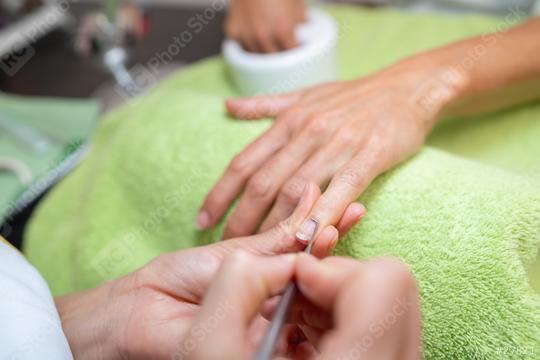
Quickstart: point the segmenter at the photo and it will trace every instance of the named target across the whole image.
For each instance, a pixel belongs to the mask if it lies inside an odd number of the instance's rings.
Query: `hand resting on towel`
[[[226,106],[232,117],[244,119],[276,118],[273,125],[264,133],[233,158],[225,172],[208,194],[199,212],[197,223],[199,228],[204,229],[216,226],[239,195],[238,204],[228,219],[223,238],[242,236],[269,229],[292,212],[306,182],[313,182],[325,189],[309,217],[316,218],[323,227],[337,222],[349,204],[357,199],[375,177],[411,156],[421,147],[426,137],[438,120],[446,117],[472,115],[490,111],[536,99],[540,96],[540,66],[536,59],[540,57],[540,47],[536,37],[540,30],[540,17],[506,31],[476,37],[409,57],[371,75],[353,80],[325,84],[287,94],[228,100]],[[308,221],[300,230],[300,234],[306,232],[313,226]]]

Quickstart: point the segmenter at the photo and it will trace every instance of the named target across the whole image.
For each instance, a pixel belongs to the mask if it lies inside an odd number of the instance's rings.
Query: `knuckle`
[[[308,124],[306,127],[306,131],[310,137],[317,137],[326,133],[328,129],[328,121],[324,118],[320,116],[315,116],[310,119],[309,118]]]
[[[247,174],[249,170],[249,165],[248,158],[243,152],[238,154],[231,160],[231,161],[229,165],[229,171],[230,171],[235,174],[241,175],[245,175]]]
[[[293,247],[298,244],[295,236],[293,227],[290,218],[288,218],[277,223],[275,227],[271,231],[271,236],[270,240],[274,241],[272,251],[275,254],[280,254],[290,252]]]
[[[340,182],[345,184],[353,188],[358,188],[362,186],[364,181],[364,179],[359,170],[355,168],[348,167],[341,171],[338,178]]]
[[[251,254],[244,250],[238,249],[239,250],[235,250],[227,256],[226,261],[228,264],[234,268],[242,268],[244,267],[251,262]]]
[[[325,193],[321,195],[317,201],[314,211],[316,218],[320,220],[332,218],[337,211],[336,208],[336,201],[332,197]]]
[[[298,203],[301,197],[307,182],[303,179],[298,177],[293,177],[292,179],[286,182],[281,191],[281,197],[286,201],[294,204]]]
[[[291,233],[292,226],[291,219],[291,218],[287,218],[278,222],[274,229],[275,233],[276,231],[276,237],[280,238]]]
[[[232,220],[230,221],[229,221],[226,227],[225,233],[229,235],[226,236],[229,238],[240,236],[247,233],[247,228],[242,221]]]
[[[354,131],[350,131],[349,129],[344,129],[346,130],[341,130],[336,136],[337,141],[343,146],[349,148],[347,147],[352,147],[356,144],[357,140],[357,136],[358,137]]]
[[[259,41],[266,41],[269,37],[269,32],[266,28],[266,27],[259,25],[260,26],[255,26],[253,30],[254,30],[254,34],[255,38]]]
[[[268,196],[273,185],[273,180],[272,176],[268,171],[262,170],[257,173],[252,177],[248,183],[246,191],[249,195],[261,198]]]
[[[287,39],[293,36],[293,27],[287,23],[282,21],[277,24],[275,31],[276,36],[282,39]]]
[[[304,118],[303,114],[302,109],[295,106],[291,106],[293,107],[288,108],[282,112],[278,118],[276,119],[276,123],[278,123],[286,128],[290,132],[292,132],[299,128],[304,122]]]

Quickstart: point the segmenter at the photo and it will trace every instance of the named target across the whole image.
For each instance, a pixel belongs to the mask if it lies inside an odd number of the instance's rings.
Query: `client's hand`
[[[277,255],[301,250],[305,246],[297,241],[294,234],[296,229],[309,213],[320,193],[316,186],[308,185],[293,215],[268,232],[261,234],[160,256],[136,272],[86,292],[60,297],[56,299],[64,330],[76,358],[100,359],[125,358],[133,359],[152,358],[183,358],[189,354],[202,335],[205,344],[204,336],[215,326],[213,320],[198,328],[192,328],[194,319],[201,316],[201,303],[224,258],[239,248],[254,255]],[[318,235],[313,248],[314,253],[321,257],[330,254],[337,241],[339,230],[329,225]],[[352,204],[347,211],[338,226],[340,233],[348,231],[363,215],[366,210],[359,204]],[[269,269],[279,278],[288,276],[287,261],[268,260]],[[232,303],[223,303],[221,308],[214,309],[215,318],[219,323],[221,315],[229,317],[236,313],[236,303],[231,313]],[[262,317],[254,326],[252,336],[256,342],[261,328]],[[231,291],[241,291],[244,285],[241,279],[230,279],[237,284]],[[246,272],[258,269],[258,264]],[[194,338],[195,343],[183,339]]]
[[[204,229],[213,226],[222,218],[237,196],[241,194],[240,201],[228,219],[223,238],[242,236],[256,232],[258,227],[263,232],[291,214],[306,182],[313,182],[322,187],[329,185],[310,214],[324,226],[336,223],[348,205],[358,197],[376,176],[410,156],[421,146],[443,107],[460,85],[458,79],[445,79],[444,87],[436,90],[437,103],[423,104],[424,95],[428,96],[433,88],[422,89],[421,85],[441,75],[439,70],[431,70],[414,60],[397,64],[371,76],[352,81],[331,83],[284,95],[232,100],[227,102],[228,111],[237,118],[252,119],[275,117],[275,121],[269,129],[234,158],[223,175],[206,197],[199,213],[198,226]]]
[[[297,24],[304,20],[305,12],[305,5],[303,0],[232,0],[230,6],[229,12],[225,22],[225,31],[227,36],[240,42],[248,51],[270,53],[285,50],[297,46],[294,30]]]
[[[294,274],[303,296],[293,310],[292,319],[302,326],[307,340],[289,348],[288,356],[294,358],[308,358],[317,354],[315,348],[319,349],[320,359],[421,360],[421,325],[417,292],[415,282],[407,268],[401,262],[391,259],[381,259],[365,263],[350,259],[334,257],[319,261],[308,255],[297,257],[290,255],[270,258],[253,256],[246,253],[236,255],[225,262],[207,294],[202,307],[183,342],[184,347],[190,347],[193,351],[185,358],[196,359],[244,359],[253,357],[253,349],[249,345],[250,325],[267,299],[280,293]]]

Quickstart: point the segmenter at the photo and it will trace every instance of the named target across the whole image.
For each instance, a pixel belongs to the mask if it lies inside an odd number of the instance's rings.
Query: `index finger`
[[[287,139],[287,128],[279,123],[274,123],[269,130],[264,133],[251,143],[240,153],[232,159],[224,173],[207,195],[202,205],[197,218],[197,226],[201,229],[206,229],[216,225],[227,211],[237,196],[242,190],[249,178],[261,164],[265,162],[270,156],[283,146]]]
[[[301,239],[310,238],[314,230],[314,226],[309,219],[314,218],[320,223],[320,229],[338,222],[349,205],[357,199],[359,195],[363,192],[378,173],[381,166],[372,155],[364,151],[357,155],[335,174],[328,187],[315,204],[309,217],[301,226],[296,236]]]

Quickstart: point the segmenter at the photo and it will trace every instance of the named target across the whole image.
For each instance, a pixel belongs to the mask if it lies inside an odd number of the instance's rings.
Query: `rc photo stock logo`
[[[148,90],[158,82],[158,78],[146,67],[142,64],[138,64],[129,69],[129,74],[131,78],[130,82],[122,85],[118,83],[115,87],[115,91],[126,101]]]
[[[35,50],[33,46],[29,45],[25,45],[21,43],[16,43],[11,50],[2,55],[0,59],[0,68],[9,76],[13,76],[35,55]]]

